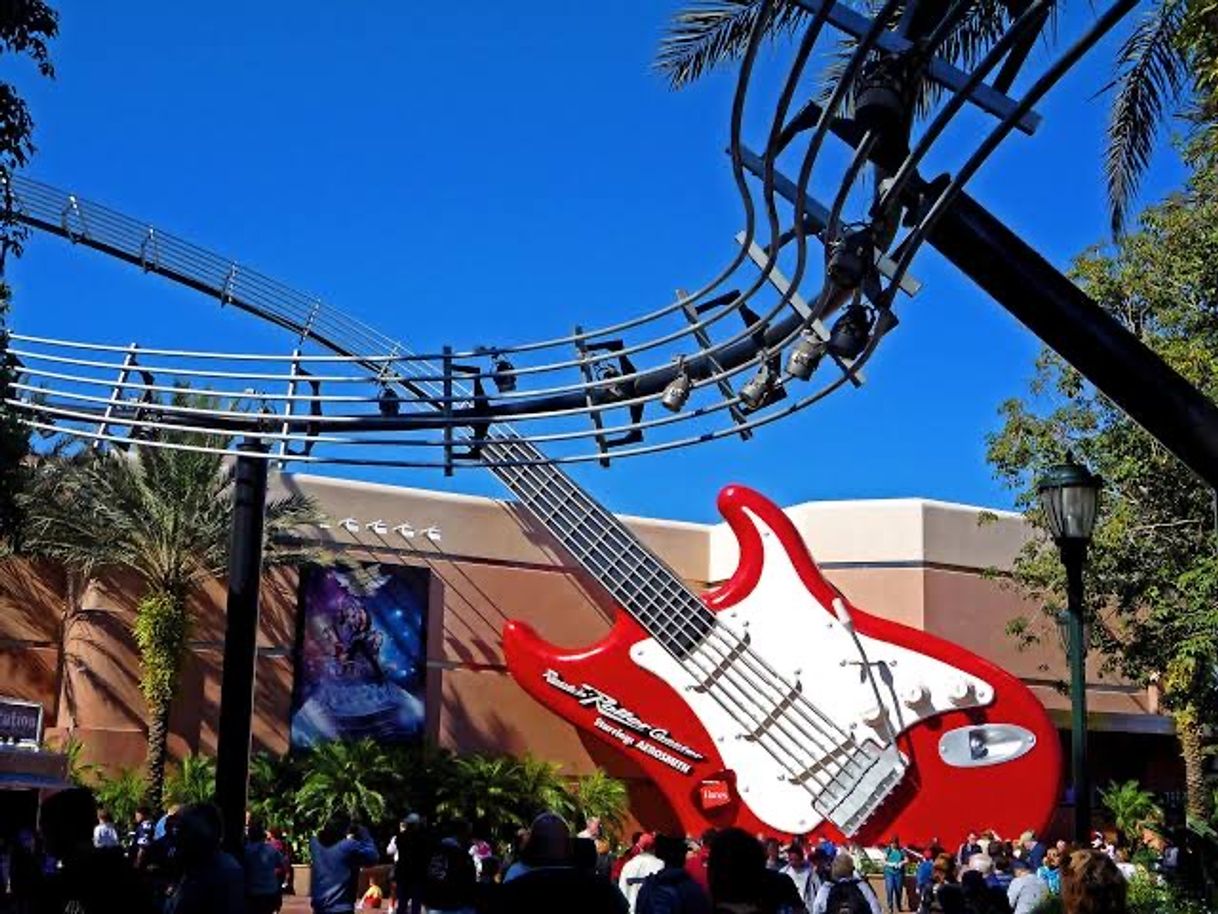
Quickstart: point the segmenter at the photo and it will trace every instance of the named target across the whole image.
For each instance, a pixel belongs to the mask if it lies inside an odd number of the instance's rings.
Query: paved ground
[[[310,910],[309,899],[305,897],[293,896],[285,896],[283,900],[282,914],[309,914]]]

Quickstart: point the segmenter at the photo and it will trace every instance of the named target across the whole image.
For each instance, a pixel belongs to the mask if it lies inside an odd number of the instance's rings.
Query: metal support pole
[[[932,245],[1170,451],[1211,487],[1218,487],[1218,407],[1100,307],[1094,301],[999,220],[966,194],[962,194],[927,238]]]
[[[1085,542],[1065,541],[1060,544],[1061,556],[1067,575],[1067,603],[1069,622],[1069,646],[1071,678],[1071,758],[1074,801],[1074,836],[1080,847],[1089,846],[1091,827],[1091,787],[1088,769],[1087,734],[1086,659],[1088,646],[1085,640],[1083,601],[1083,571],[1087,548]]]
[[[229,562],[227,610],[217,754],[216,799],[224,819],[224,849],[241,860],[247,795],[255,671],[264,521],[268,471],[265,445],[258,441],[246,441],[238,446],[233,497],[232,531]]]

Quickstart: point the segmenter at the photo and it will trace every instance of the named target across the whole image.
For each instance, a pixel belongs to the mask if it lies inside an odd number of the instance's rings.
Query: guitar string
[[[693,609],[705,617],[706,625],[706,630],[691,630],[687,624],[680,633],[688,642],[695,642],[706,637],[714,627],[714,616],[708,613],[704,605],[692,594],[682,588],[674,593],[670,585],[665,587],[663,593],[655,587],[656,580],[666,584],[670,583],[654,577],[654,566],[658,563],[641,550],[637,549],[637,544],[627,540],[627,546],[632,548],[628,551],[635,551],[640,552],[647,565],[652,566],[652,578],[649,582],[655,598],[667,597],[670,603],[674,595],[686,600]],[[816,732],[805,734],[816,742],[821,738],[826,739],[833,750],[838,749],[838,742],[824,732],[822,728],[816,728]],[[673,635],[668,629],[677,624],[676,616],[668,619],[661,619],[662,624],[661,628],[664,634]],[[657,603],[656,607],[642,606],[637,608],[654,616],[663,605]],[[571,485],[569,480],[562,479],[571,490],[571,495],[588,497]],[[758,704],[764,714],[768,716],[775,709],[764,707]],[[604,517],[604,510],[589,499],[589,502],[595,510],[600,511]],[[739,640],[734,644],[730,644],[729,652],[736,651],[739,646]],[[783,692],[790,693],[791,687],[780,681],[780,685],[784,686]],[[618,538],[629,535],[615,529],[615,534]],[[603,538],[598,538],[592,545],[600,547]],[[844,738],[849,736],[838,727],[839,732]],[[618,559],[614,558],[610,561],[616,566]],[[654,624],[657,619],[653,618],[648,620]],[[826,720],[830,725],[837,726],[830,720]],[[716,636],[721,636],[721,632],[715,631]],[[643,596],[640,591],[636,596]],[[637,603],[637,598],[631,601]],[[722,659],[727,660],[726,654]],[[623,552],[629,550],[619,550]],[[611,528],[617,525],[613,524]]]
[[[787,686],[784,695],[771,707],[765,707],[753,698],[752,703],[762,715],[760,719],[756,716],[757,712],[750,709],[738,699],[728,695],[753,721],[756,726],[748,728],[759,733],[756,739],[760,742],[761,736],[768,735],[774,736],[774,741],[784,755],[790,756],[805,770],[819,768],[830,777],[830,784],[825,784],[817,780],[817,785],[827,789],[834,779],[847,787],[847,795],[858,784],[857,780],[846,781],[843,776],[847,773],[845,766],[853,762],[862,770],[856,777],[860,780],[874,764],[875,760],[871,759],[872,765],[864,766],[858,763],[857,758],[847,753],[845,763],[838,762],[839,769],[836,773],[829,768],[833,761],[836,754],[846,749],[853,749],[857,752],[860,748],[846,732],[837,726],[845,740],[840,743],[834,740],[812,721],[805,718],[804,723],[812,727],[815,732],[810,732],[804,727],[804,735],[813,741],[815,746],[828,757],[824,759],[818,759],[810,756],[810,764],[805,764],[801,762],[800,756],[808,755],[807,748],[800,739],[795,739],[780,724],[781,719],[787,715],[781,713],[782,703],[788,701],[788,697],[794,692],[793,687]],[[691,630],[687,624],[681,633],[687,640],[707,642],[707,636],[712,634],[722,639],[722,634],[712,625],[705,631],[692,630],[693,635],[691,639]],[[547,521],[557,518],[561,515],[563,509],[562,505],[548,499],[545,505],[539,507],[535,506],[534,510],[548,510]],[[576,547],[585,551],[588,558],[592,558],[591,552],[596,551],[603,552],[604,537],[600,537],[590,544]],[[537,496],[546,494],[545,483],[536,477],[532,480],[536,486],[532,493],[524,493],[532,500],[541,501]],[[695,596],[684,590],[674,594],[670,588],[664,588],[670,591],[666,594],[670,599],[675,595],[685,597],[692,601],[696,601],[696,608],[706,614],[706,609]],[[593,509],[597,509],[603,512],[602,508],[575,487],[564,477],[554,474],[555,478],[562,479],[572,490],[573,495],[582,496],[587,500]],[[748,696],[748,691],[724,671],[718,678],[735,687],[744,695]],[[795,746],[794,752],[783,746],[777,739],[775,735],[768,732],[775,728],[777,733],[783,736]],[[670,635],[669,627],[678,621],[675,617],[670,616],[668,620],[664,620],[661,629],[662,633]],[[653,594],[653,601],[658,597],[663,596],[654,586],[656,582],[665,583],[662,579],[653,578],[650,583]],[[637,585],[631,585],[635,590],[635,596],[629,601],[636,604],[640,603],[638,597],[644,596],[643,590]],[[658,601],[656,607],[636,606],[636,610],[650,611],[655,615],[654,610],[660,608]],[[678,657],[678,661],[684,670],[692,675],[685,664]],[[722,661],[731,661],[730,653],[722,656]],[[513,441],[511,447],[521,447],[522,442]],[[699,658],[691,653],[686,655],[696,662]],[[730,646],[730,651],[736,651],[740,643]],[[628,541],[627,545],[636,547],[630,551],[639,551],[636,545]],[[521,478],[526,474],[519,472],[519,468],[513,468]],[[515,459],[520,459],[520,453],[510,455]],[[733,715],[737,722],[744,726],[748,726]],[[614,534],[620,537],[622,532],[615,529]],[[581,564],[586,564],[581,556],[577,553],[576,557],[581,559]],[[777,719],[772,718],[776,711],[780,712]],[[582,533],[577,527],[571,532]],[[828,743],[828,749],[822,744],[822,740]],[[788,708],[794,707],[794,703],[788,703]],[[585,517],[591,517],[593,513],[589,512]],[[763,684],[772,687],[772,682]],[[642,621],[651,621],[654,625],[655,619]],[[748,683],[749,686],[755,687],[753,683]],[[611,563],[616,566],[616,559]],[[797,719],[792,723],[800,723]],[[644,558],[650,558],[644,553]],[[714,661],[709,656],[707,660]],[[648,564],[654,565],[654,561]]]
[[[846,790],[843,796],[835,801],[831,796],[826,806],[824,793],[835,779],[842,784],[841,771],[835,773],[828,766],[825,759],[812,758],[806,765],[799,757],[807,754],[807,748],[797,739],[792,739],[791,735],[781,726],[774,728],[776,732],[771,732],[770,728],[775,722],[768,721],[765,717],[758,719],[755,713],[737,698],[724,691],[722,697],[711,694],[738,724],[747,728],[748,724],[728,706],[724,704],[723,698],[729,699],[738,707],[756,724],[759,735],[756,739],[760,747],[781,763],[790,763],[781,756],[787,756],[803,768],[806,777],[798,783],[813,797],[813,805],[824,818],[832,821],[831,814],[851,794],[858,781],[845,782]],[[536,496],[545,494],[545,490],[541,483],[536,483],[537,487],[531,492],[523,493],[530,499],[540,501]],[[548,500],[546,505],[539,509],[549,508],[551,515],[558,516],[562,507]],[[794,753],[777,738],[782,735],[795,746]],[[826,783],[815,777],[818,770],[827,775],[831,781]],[[774,743],[776,748],[768,747],[763,739],[768,736]],[[744,694],[745,690],[729,677],[726,682],[736,686]],[[827,753],[829,765],[833,763],[833,753]],[[819,789],[818,793],[808,782],[809,778]],[[688,673],[686,665],[678,659],[679,664]],[[868,768],[863,770],[860,779],[867,774]],[[533,506],[535,511],[541,506]],[[842,747],[834,746],[835,751]],[[763,714],[769,713],[763,708]]]
[[[762,720],[757,717],[757,712],[750,709],[746,703],[724,690],[720,696],[713,696],[735,722],[739,725],[747,729],[762,723]],[[779,756],[777,760],[786,765],[793,760],[798,767],[800,760],[791,749],[785,746],[772,734],[764,731],[758,741],[769,754]],[[524,491],[526,505],[533,511],[545,510],[541,503],[545,489],[535,488],[531,491]],[[525,481],[521,478],[505,479],[515,491],[522,492],[520,483]],[[753,723],[746,722],[730,705],[725,703],[724,698],[737,707],[740,712],[749,718]],[[774,742],[775,748],[766,747],[762,741],[768,735]],[[576,551],[572,550],[578,561],[587,567],[586,560]],[[797,741],[793,741],[796,747],[795,752],[807,751]],[[684,662],[678,659],[678,663],[686,673],[691,673]],[[519,478],[523,477],[518,468],[512,468]],[[821,783],[818,779],[817,786],[824,788],[828,787],[828,784]],[[548,507],[555,507],[554,502],[547,502]],[[805,788],[811,793],[813,792],[809,786],[805,784]],[[790,735],[784,732],[783,734],[790,741]],[[629,602],[638,602],[632,598]],[[746,694],[741,689],[741,695]],[[646,623],[647,619],[641,620]],[[698,672],[705,672],[704,669]],[[673,653],[670,649],[668,653]],[[590,572],[594,570],[589,568]]]

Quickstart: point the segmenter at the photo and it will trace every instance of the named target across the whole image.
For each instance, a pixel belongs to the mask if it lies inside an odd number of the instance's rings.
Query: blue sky
[[[649,67],[665,21],[677,2],[597,4],[567,0],[508,6],[479,0],[462,4],[284,2],[172,4],[141,0],[119,4],[62,3],[62,35],[53,48],[59,78],[47,84],[8,58],[1,63],[25,90],[37,119],[39,152],[28,174],[124,211],[321,296],[421,349],[534,339],[609,322],[668,302],[675,287],[697,287],[730,256],[741,218],[725,155],[733,75],[726,71],[676,94]],[[913,268],[925,285],[868,369],[868,384],[766,428],[753,438],[574,470],[576,478],[616,511],[699,520],[712,518],[715,492],[727,482],[747,482],[784,504],[813,499],[919,496],[1002,507],[1011,503],[984,462],[984,434],[996,427],[997,404],[1023,389],[1038,344],[1030,334],[929,249]],[[35,238],[11,270],[17,331],[115,343],[283,352],[284,337],[216,309],[215,303],[53,238]],[[1036,137],[1014,136],[973,181],[971,192],[1058,265],[1105,236],[1107,222],[1098,160],[1108,99],[1094,96],[1105,85],[1119,31],[1078,67],[1039,109],[1046,119]],[[489,474],[475,469],[445,480],[438,472],[382,471],[370,478],[484,494],[502,492]],[[1143,199],[1152,200],[1180,183],[1182,169],[1170,149],[1157,156]],[[1073,3],[1060,28],[1071,36],[1093,11]],[[770,78],[785,49],[778,47],[761,62],[761,79]],[[973,117],[957,130],[974,134],[985,121]]]

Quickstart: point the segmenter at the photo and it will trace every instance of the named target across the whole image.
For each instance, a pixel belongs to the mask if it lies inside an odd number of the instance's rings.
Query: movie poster
[[[299,592],[300,632],[291,728],[292,747],[305,748],[321,741],[372,738],[379,743],[403,743],[422,739],[425,716],[426,638],[428,570],[406,566],[370,564],[358,568],[342,570],[310,566],[302,573]]]

